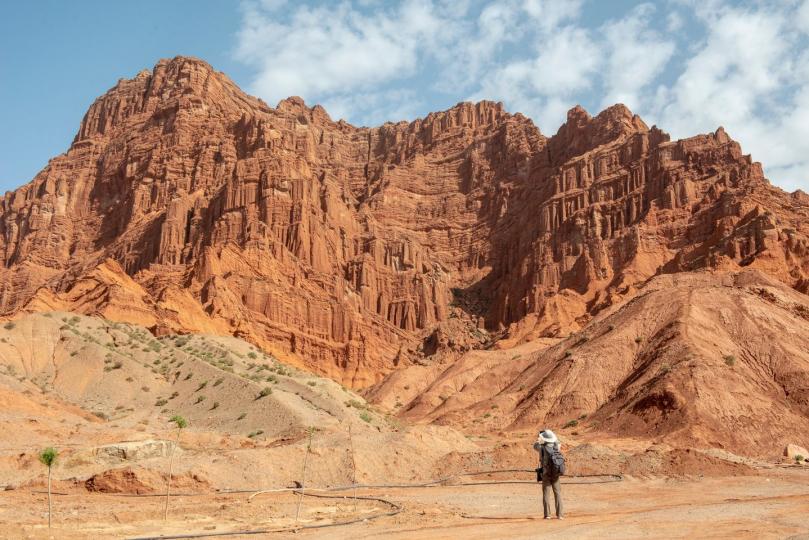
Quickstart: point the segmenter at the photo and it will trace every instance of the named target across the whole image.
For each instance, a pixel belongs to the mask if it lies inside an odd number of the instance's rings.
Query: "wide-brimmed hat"
[[[554,432],[549,429],[546,429],[541,431],[538,435],[538,441],[548,444],[557,443],[558,439]]]

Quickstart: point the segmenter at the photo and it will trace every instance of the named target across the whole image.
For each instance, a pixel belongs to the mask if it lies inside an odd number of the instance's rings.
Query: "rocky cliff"
[[[638,284],[654,275],[703,268],[756,267],[803,293],[809,292],[809,202],[799,193],[791,195],[769,185],[758,165],[722,130],[675,142],[619,104],[593,117],[577,106],[554,137],[545,137],[529,119],[492,102],[464,103],[419,120],[366,128],[333,121],[324,109],[291,97],[273,108],[244,92],[201,60],[177,57],[120,82],[90,107],[69,150],[51,161],[30,183],[0,198],[0,312],[7,317],[24,311],[69,310],[149,326],[157,335],[175,330],[229,334],[252,341],[288,360],[356,387],[367,386],[395,368],[439,355],[578,329],[599,311],[632,294]]]

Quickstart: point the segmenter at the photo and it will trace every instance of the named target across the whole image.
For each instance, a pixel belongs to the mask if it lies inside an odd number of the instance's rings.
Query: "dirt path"
[[[395,516],[348,526],[271,535],[278,538],[445,539],[535,538],[541,533],[552,538],[809,538],[809,470],[778,470],[769,476],[684,479],[626,480],[620,483],[566,485],[564,489],[567,517],[564,521],[542,519],[538,486],[529,484],[377,490],[364,492],[402,504],[404,511]],[[258,497],[248,504],[246,494],[174,498],[169,523],[160,520],[161,499],[78,494],[54,497],[55,527],[52,533],[57,538],[113,537],[120,538],[164,534],[206,533],[277,528],[291,525],[296,499],[293,494],[272,494]],[[22,491],[0,492],[0,522],[6,524],[4,538],[48,538],[44,520],[45,496]],[[389,510],[384,504],[362,500],[355,509],[348,492],[347,499],[304,499],[301,523],[314,524],[371,515]]]

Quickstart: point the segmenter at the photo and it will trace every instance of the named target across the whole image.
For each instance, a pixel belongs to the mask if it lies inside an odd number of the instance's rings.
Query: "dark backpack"
[[[564,456],[556,445],[550,445],[550,449],[546,446],[543,450],[548,453],[549,458],[547,462],[548,471],[545,471],[548,477],[555,478],[565,474],[566,472],[566,466]]]

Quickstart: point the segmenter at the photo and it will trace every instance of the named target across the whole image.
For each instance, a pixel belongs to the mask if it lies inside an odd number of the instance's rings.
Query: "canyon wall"
[[[54,158],[30,183],[0,198],[0,311],[5,317],[28,311],[68,310],[146,325],[154,332],[187,331],[232,334],[258,344],[281,357],[354,387],[368,386],[398,366],[424,361],[427,356],[575,330],[600,310],[632,294],[636,286],[653,275],[702,268],[757,267],[805,294],[809,286],[808,197],[785,193],[769,185],[760,168],[723,130],[675,142],[619,104],[593,117],[577,106],[554,136],[546,137],[529,119],[492,102],[464,103],[415,121],[366,128],[332,120],[322,106],[309,107],[299,98],[288,98],[273,108],[244,92],[201,60],[177,57],[119,83],[90,106],[67,153]]]

